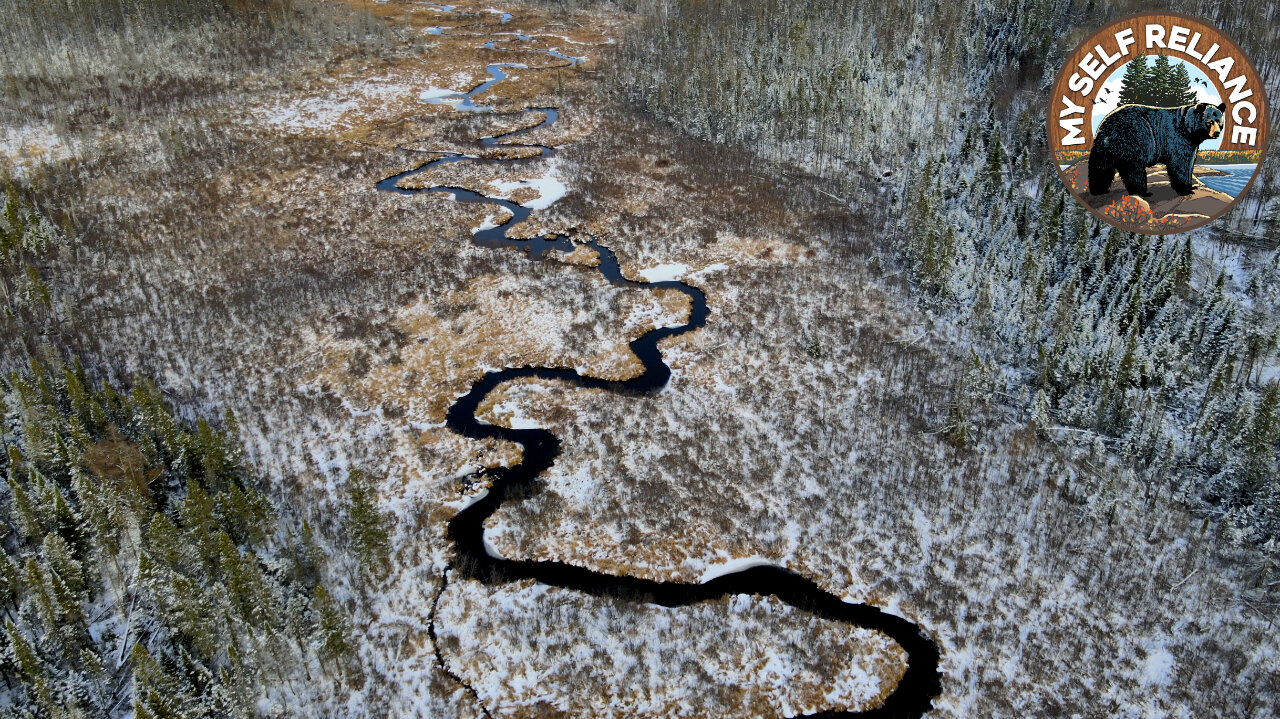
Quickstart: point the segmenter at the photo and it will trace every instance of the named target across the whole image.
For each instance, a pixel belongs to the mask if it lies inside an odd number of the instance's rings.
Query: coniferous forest
[[[902,267],[919,303],[957,321],[976,342],[973,367],[956,381],[951,435],[960,441],[973,432],[963,412],[977,394],[994,391],[1047,435],[1082,434],[1126,457],[1154,491],[1173,491],[1211,517],[1225,521],[1241,542],[1280,542],[1280,423],[1274,374],[1264,372],[1280,343],[1280,258],[1275,251],[1280,223],[1280,178],[1274,158],[1263,167],[1263,180],[1213,236],[1148,237],[1114,230],[1084,212],[1061,187],[1046,156],[1042,104],[1060,58],[1073,49],[1068,31],[1142,9],[1125,3],[1028,2],[910,3],[867,14],[853,4],[687,1],[647,22],[642,40],[629,45],[615,81],[624,95],[704,138],[738,144],[828,178],[881,227],[886,261]],[[1175,9],[1213,19],[1248,48],[1269,83],[1276,83],[1278,45],[1267,39],[1276,8],[1264,2],[1222,8],[1186,2]],[[1186,69],[1164,57],[1127,65],[1122,101],[1174,107],[1188,101]],[[1195,243],[1238,242],[1267,248],[1245,275],[1204,270],[1193,284]]]
[[[1149,68],[1145,56],[1137,58],[1126,65],[1119,97],[1119,104],[1141,104],[1162,107],[1175,107],[1195,102],[1196,95],[1191,86],[1190,76],[1185,66],[1180,63],[1173,67],[1167,55],[1162,54],[1160,54]]]
[[[0,491],[4,555],[0,565],[0,597],[4,610],[4,631],[0,638],[0,675],[4,676],[7,715],[38,718],[132,716],[147,719],[256,716],[262,700],[284,700],[300,691],[314,695],[316,683],[342,687],[357,673],[347,613],[326,589],[327,557],[307,524],[281,514],[243,454],[233,413],[190,421],[178,418],[159,387],[146,377],[122,386],[90,378],[79,360],[38,339],[54,323],[53,298],[39,268],[72,240],[10,185],[0,219],[6,341],[30,350],[27,366],[5,377],[0,403],[3,486]],[[353,553],[373,577],[386,562],[386,532],[362,474],[354,471],[348,481],[344,523]]]
[[[231,414],[219,430],[202,420],[192,428],[175,419],[156,385],[144,381],[129,389],[93,385],[79,365],[49,366],[35,359],[27,376],[13,374],[7,381],[3,511],[5,519],[3,594],[5,618],[3,673],[13,706],[24,707],[23,717],[108,717],[124,706],[140,718],[251,716],[259,698],[320,679],[341,682],[349,669],[350,646],[345,615],[324,587],[325,557],[311,540],[309,528],[283,529],[277,511],[242,462]]]

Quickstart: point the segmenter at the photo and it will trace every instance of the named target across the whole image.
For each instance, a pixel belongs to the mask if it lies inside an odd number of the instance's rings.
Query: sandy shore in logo
[[[1128,226],[1155,232],[1176,232],[1200,225],[1222,213],[1234,200],[1232,196],[1197,183],[1193,192],[1187,195],[1179,195],[1171,188],[1165,165],[1157,165],[1147,170],[1150,197],[1142,198],[1128,195],[1118,175],[1114,180],[1110,191],[1102,195],[1090,195],[1088,188],[1088,161],[1083,160],[1062,171],[1070,189],[1090,207],[1108,218]],[[1194,176],[1224,176],[1228,173],[1206,166],[1195,166]]]

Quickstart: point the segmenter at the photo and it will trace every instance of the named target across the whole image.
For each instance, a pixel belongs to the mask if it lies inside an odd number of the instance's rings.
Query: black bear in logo
[[[1108,192],[1117,170],[1129,195],[1148,197],[1146,168],[1161,163],[1165,164],[1172,189],[1182,196],[1193,192],[1193,168],[1198,147],[1204,140],[1221,136],[1226,103],[1214,106],[1204,102],[1180,107],[1164,108],[1141,105],[1124,105],[1109,113],[1098,127],[1088,161],[1089,173],[1089,190],[1094,196]]]

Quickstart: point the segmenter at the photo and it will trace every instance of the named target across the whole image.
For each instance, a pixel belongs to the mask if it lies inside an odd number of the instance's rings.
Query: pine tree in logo
[[[1127,64],[1122,77],[1119,99],[1119,105],[1140,104],[1161,107],[1177,107],[1195,102],[1196,94],[1191,85],[1191,79],[1185,64],[1171,61],[1166,55],[1160,53],[1149,67],[1145,57],[1139,57]]]
[[[1147,81],[1149,92],[1148,99],[1143,103],[1159,107],[1170,107],[1174,104],[1169,101],[1172,95],[1171,89],[1174,82],[1174,71],[1169,59],[1165,54],[1161,53],[1155,60],[1148,75]]]
[[[1197,95],[1191,86],[1191,81],[1187,67],[1184,63],[1178,62],[1174,71],[1173,81],[1170,91],[1170,106],[1180,106],[1195,103]]]
[[[1148,71],[1146,56],[1140,56],[1126,64],[1119,96],[1119,105],[1136,104],[1145,104],[1148,93],[1147,75]]]

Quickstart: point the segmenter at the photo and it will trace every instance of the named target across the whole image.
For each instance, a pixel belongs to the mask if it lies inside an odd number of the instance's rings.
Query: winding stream
[[[812,716],[878,718],[924,716],[940,691],[939,650],[915,624],[869,605],[845,602],[805,577],[779,566],[755,566],[726,573],[702,583],[665,582],[608,574],[560,562],[507,559],[490,552],[484,537],[484,523],[510,497],[525,498],[539,489],[538,476],[552,466],[560,452],[560,441],[549,431],[538,428],[512,429],[482,422],[474,416],[483,399],[501,384],[519,378],[534,377],[627,395],[653,394],[666,386],[671,374],[658,348],[660,340],[704,327],[709,311],[703,291],[679,281],[639,282],[624,278],[614,253],[594,239],[584,244],[599,253],[599,272],[613,285],[649,290],[670,289],[685,293],[693,303],[689,319],[683,326],[656,328],[628,344],[631,351],[642,361],[644,373],[627,381],[609,381],[581,374],[572,369],[527,366],[488,372],[448,409],[446,424],[452,431],[476,439],[493,438],[518,443],[524,449],[521,463],[511,467],[484,470],[492,485],[449,521],[447,534],[457,553],[435,598],[437,604],[451,573],[492,585],[525,579],[589,594],[675,607],[716,600],[734,594],[771,596],[815,616],[878,631],[893,639],[908,655],[908,670],[881,706],[865,712],[828,711]],[[552,235],[521,239],[507,237],[508,230],[531,215],[532,208],[458,187],[444,185],[408,190],[399,186],[401,180],[453,162],[511,163],[555,156],[554,147],[512,142],[517,137],[554,124],[559,116],[556,108],[529,108],[521,112],[542,114],[542,121],[530,127],[480,139],[485,149],[501,146],[537,149],[539,155],[515,160],[490,159],[454,152],[378,182],[377,189],[404,195],[448,193],[458,202],[493,205],[507,210],[512,216],[496,226],[475,231],[472,240],[483,247],[521,249],[539,261],[552,252],[570,253],[579,245],[567,237]],[[503,68],[528,68],[520,63],[495,63],[487,66],[491,79],[466,92],[438,97],[429,101],[479,113],[492,108],[476,104],[473,99],[507,77]],[[569,63],[548,67],[567,67],[582,61],[553,50],[498,49],[491,40],[484,45],[487,49],[546,54]],[[444,670],[479,699],[474,690],[448,668],[435,641],[433,604],[430,627],[437,658]],[[505,33],[526,42],[531,36]]]

